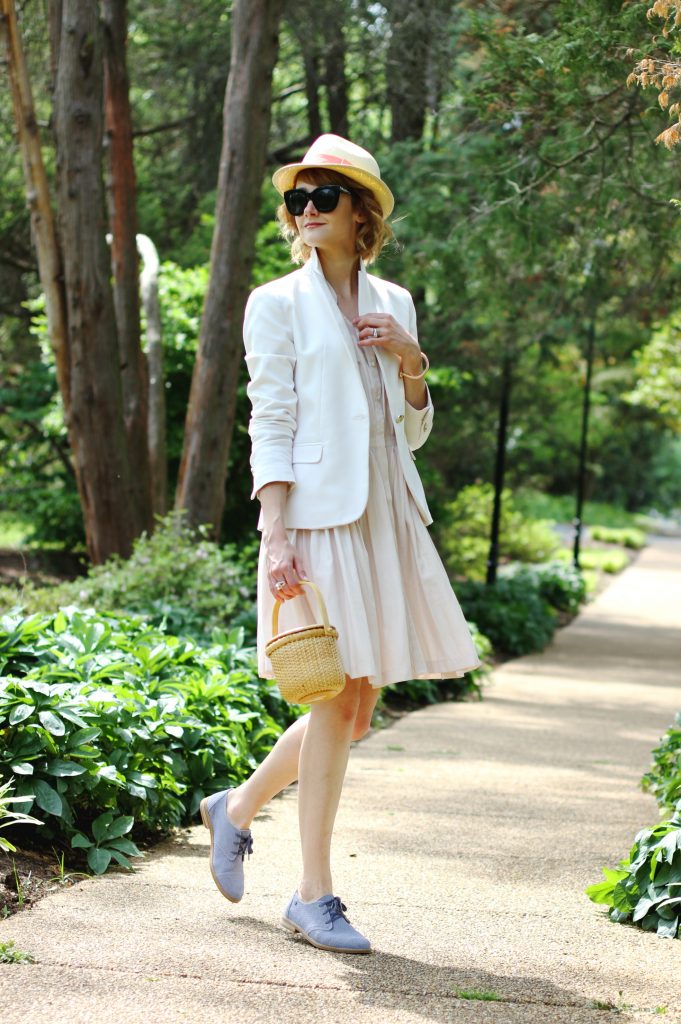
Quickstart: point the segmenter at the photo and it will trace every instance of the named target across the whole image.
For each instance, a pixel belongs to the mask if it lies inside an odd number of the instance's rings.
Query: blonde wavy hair
[[[363,262],[370,264],[376,260],[384,246],[394,238],[392,229],[384,218],[379,204],[371,191],[361,186],[352,179],[339,172],[321,169],[312,169],[299,172],[298,178],[303,176],[315,186],[330,184],[342,186],[350,190],[354,209],[364,215],[366,220],[358,225],[356,236],[356,251]],[[295,217],[289,213],[284,203],[281,203],[276,212],[282,236],[290,246],[292,262],[299,264],[305,263],[309,259],[312,249],[302,241],[298,233]]]

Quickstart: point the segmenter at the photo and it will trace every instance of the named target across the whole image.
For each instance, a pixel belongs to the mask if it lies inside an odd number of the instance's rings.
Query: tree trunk
[[[1,0],[1,13],[0,27],[8,56],[8,72],[18,134],[18,139],[23,161],[27,201],[30,211],[33,240],[36,250],[40,279],[45,297],[49,336],[55,358],[58,383],[63,402],[65,421],[69,425],[70,383],[66,311],[62,263],[56,231],[33,102],[31,87],[17,23],[14,0]]]
[[[345,73],[345,55],[346,49],[341,18],[330,18],[325,25],[325,73],[324,78],[327,94],[330,128],[331,132],[346,138],[349,130],[347,85]]]
[[[111,262],[105,238],[106,222],[102,173],[103,95],[102,34],[98,4],[72,0],[62,0],[61,30],[50,33],[59,43],[54,107],[60,232],[63,247],[71,375],[70,382],[71,440],[90,557],[97,564],[113,553],[130,554],[133,539],[144,529],[132,488],[124,424],[117,335],[110,280]]]
[[[109,217],[112,234],[111,256],[114,282],[114,302],[119,350],[125,427],[131,476],[131,489],[136,508],[136,517],[149,530],[153,529],[152,501],[147,433],[147,370],[140,342],[140,309],[138,257],[136,240],[137,232],[136,187],[133,153],[132,120],[129,99],[129,84],[126,64],[127,0],[102,0],[105,48],[104,78],[106,126],[109,148]]]
[[[219,536],[230,446],[233,429],[239,366],[243,357],[242,320],[250,281],[262,179],[264,171],[270,118],[272,73],[277,53],[277,31],[283,0],[235,0],[232,10],[232,38],[230,71],[226,90],[215,224],[211,252],[211,272],[204,306],[198,352],[193,374],[185,428],[185,436],[176,497],[176,507],[186,509],[191,523],[209,523]]]
[[[142,300],[146,322],[148,379],[148,439],[152,494],[152,506],[154,515],[164,515],[167,510],[167,463],[165,383],[160,311],[158,293],[159,259],[153,241],[145,235],[137,235],[137,244],[143,266],[140,283]]]
[[[427,103],[427,76],[429,61],[429,49],[432,44],[431,8],[433,0],[392,0],[387,6],[391,24],[391,36],[388,51],[386,71],[388,93],[392,119],[392,141],[419,140],[423,133]]]

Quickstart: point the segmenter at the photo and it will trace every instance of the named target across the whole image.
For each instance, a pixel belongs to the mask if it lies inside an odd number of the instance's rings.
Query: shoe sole
[[[312,938],[298,925],[282,915],[281,922],[284,929],[293,934],[299,934],[310,944],[317,948],[328,951],[353,954],[364,954],[373,952],[371,947],[365,949],[341,947],[337,947],[321,944]]]
[[[236,898],[225,891],[215,873],[213,869],[212,861],[213,857],[214,835],[212,822],[207,807],[207,802],[208,798],[203,798],[200,803],[200,813],[203,824],[209,830],[210,836],[210,852],[209,865],[211,874],[215,884],[221,894],[228,900],[233,903],[237,903],[241,901],[242,897]]]

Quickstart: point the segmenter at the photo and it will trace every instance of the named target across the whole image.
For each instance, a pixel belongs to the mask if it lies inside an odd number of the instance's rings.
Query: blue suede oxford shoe
[[[210,854],[210,870],[216,885],[222,895],[232,902],[240,902],[244,892],[244,859],[246,854],[250,855],[253,849],[251,829],[237,829],[227,816],[227,795],[231,790],[224,790],[203,799],[200,804],[200,812],[203,823],[210,832],[211,847]]]
[[[293,933],[299,933],[311,944],[320,949],[346,953],[371,953],[371,943],[351,925],[344,912],[347,908],[338,897],[329,894],[309,903],[303,902],[296,891],[284,911],[281,922],[285,929]]]

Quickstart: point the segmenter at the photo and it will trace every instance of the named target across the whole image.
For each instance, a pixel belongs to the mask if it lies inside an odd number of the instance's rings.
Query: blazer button
[[[398,424],[401,423],[404,419],[404,415],[402,414],[400,414],[396,419],[396,421],[394,421]]]

